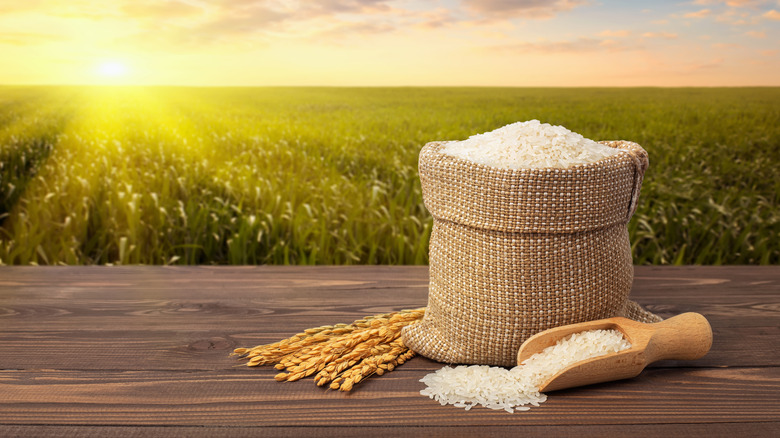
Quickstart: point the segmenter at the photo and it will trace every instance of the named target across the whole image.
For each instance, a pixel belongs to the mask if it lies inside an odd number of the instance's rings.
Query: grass
[[[416,168],[419,149],[427,141],[464,138],[520,120],[536,119],[563,126],[596,140],[621,139],[639,142],[649,151],[651,164],[643,187],[639,209],[629,225],[636,264],[780,264],[780,201],[780,181],[775,172],[780,159],[780,88],[583,89],[461,88],[198,88],[2,87],[0,95],[0,264],[426,264],[431,219],[422,202]]]

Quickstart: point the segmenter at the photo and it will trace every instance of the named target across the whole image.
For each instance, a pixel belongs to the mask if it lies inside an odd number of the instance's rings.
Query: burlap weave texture
[[[597,162],[564,169],[499,169],[470,162],[441,153],[444,142],[428,143],[420,153],[419,170],[425,204],[434,219],[429,252],[430,279],[427,311],[422,321],[403,329],[403,341],[414,351],[439,362],[515,366],[517,351],[524,340],[539,331],[562,325],[616,316],[624,316],[644,322],[655,322],[661,320],[628,299],[633,279],[631,250],[626,224],[635,211],[643,176],[648,164],[647,152],[634,142],[601,142],[624,152]]]

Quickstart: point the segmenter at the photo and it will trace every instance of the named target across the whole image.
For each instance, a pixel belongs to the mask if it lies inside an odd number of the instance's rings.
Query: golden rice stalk
[[[392,370],[397,366],[414,356],[414,352],[405,347],[399,338],[391,344],[392,348],[389,352],[365,358],[358,364],[343,372],[338,378],[334,379],[330,386],[331,389],[338,389],[344,391],[349,391],[356,384],[374,374],[381,375]]]
[[[402,327],[421,321],[426,308],[419,308],[366,317],[349,324],[339,324],[308,329],[289,338],[270,344],[262,345],[251,348],[238,348],[231,354],[247,360],[246,366],[254,366],[275,364],[276,369],[283,371],[274,377],[276,381],[293,381],[315,375],[314,380],[318,386],[328,385],[331,389],[350,391],[356,384],[373,375],[383,375],[414,356],[414,352],[408,349],[403,343],[400,337]]]

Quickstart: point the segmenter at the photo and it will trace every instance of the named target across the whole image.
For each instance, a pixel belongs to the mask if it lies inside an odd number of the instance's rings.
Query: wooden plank
[[[135,324],[116,323],[106,320],[105,324],[132,327],[125,330],[115,329],[59,329],[55,330],[11,327],[0,332],[0,350],[3,356],[0,360],[2,368],[18,369],[135,370],[226,370],[242,363],[228,356],[236,347],[249,347],[281,340],[303,329],[324,323],[351,322],[352,315],[314,317],[310,316],[242,318],[225,316],[231,320],[223,324],[218,318],[199,321],[196,327],[192,322],[173,325],[177,329],[162,330],[155,327],[144,330]],[[780,330],[779,326],[727,328],[717,325],[717,319],[714,323],[714,341],[712,349],[704,358],[691,362],[662,361],[650,366],[722,367],[727,366],[780,366],[780,356],[777,352]]]
[[[15,267],[0,267],[0,291],[16,298],[36,298],[57,300],[71,298],[76,294],[82,297],[97,297],[110,291],[133,290],[141,297],[153,297],[164,291],[172,299],[209,296],[220,291],[242,299],[256,295],[259,290],[273,294],[273,289],[283,295],[287,290],[311,294],[331,288],[356,289],[369,293],[380,289],[393,292],[415,286],[418,291],[427,289],[427,266],[321,266],[309,267],[281,266],[169,267],[147,266],[114,267],[94,266],[44,267]],[[707,297],[718,299],[730,299],[733,292],[743,296],[776,295],[780,287],[780,270],[774,267],[736,266],[712,267],[664,267],[636,266],[633,295],[642,300],[646,295],[655,299],[668,298],[676,300]]]
[[[310,437],[325,438],[329,437],[352,438],[380,437],[384,436],[442,438],[472,437],[491,438],[504,438],[510,436],[547,436],[563,438],[600,438],[616,436],[631,436],[671,438],[678,437],[687,438],[699,436],[718,437],[745,436],[745,425],[741,423],[710,423],[637,425],[559,425],[553,423],[542,426],[531,426],[520,424],[507,426],[476,427],[467,425],[453,426],[417,426],[411,429],[405,426],[376,426],[364,425],[351,427],[295,426],[196,426],[147,426],[143,427],[125,426],[100,426],[0,425],[0,436],[8,438],[50,437],[109,438],[185,437],[192,438],[232,437],[236,438],[265,436],[299,438]],[[751,424],[750,436],[763,437],[776,436],[780,426],[780,421]]]
[[[225,322],[228,318],[285,315],[310,315],[313,324],[339,317],[350,318],[397,308],[423,306],[427,300],[427,267],[370,267],[365,271],[341,267],[313,267],[311,271],[298,267],[225,267],[224,271],[206,267],[173,268],[151,267],[85,267],[63,268],[2,267],[0,271],[0,295],[3,306],[0,314],[4,321],[14,321],[13,327],[45,324],[51,331],[63,326],[104,329],[106,322],[99,317],[136,316],[122,322],[147,327],[162,321],[165,326],[176,329],[176,322],[191,323],[193,314],[206,323]],[[663,316],[696,310],[711,318],[721,317],[718,325],[749,327],[774,325],[780,304],[766,300],[780,295],[780,280],[775,269],[747,269],[753,267],[739,267],[657,270],[657,268],[638,267],[632,298]]]
[[[707,357],[694,362],[662,361],[635,379],[554,393],[548,402],[525,413],[509,414],[476,408],[469,412],[449,406],[443,407],[419,395],[421,377],[442,365],[419,357],[390,374],[364,382],[351,394],[322,390],[309,381],[281,384],[272,380],[275,370],[240,367],[226,354],[236,347],[272,342],[312,326],[351,321],[365,315],[425,305],[427,298],[427,267],[130,267],[0,267],[0,436],[61,434],[131,436],[157,432],[197,436],[213,433],[241,436],[261,430],[273,435],[353,436],[366,433],[421,434],[428,436],[465,434],[487,436],[523,433],[602,437],[607,434],[684,435],[695,433],[764,435],[777,429],[780,412],[780,376],[777,314],[780,309],[780,267],[637,267],[632,298],[664,316],[695,310],[708,316],[715,333],[713,348]]]
[[[317,388],[311,380],[281,383],[273,381],[273,370],[248,371],[241,369],[230,372],[95,372],[47,370],[0,372],[0,415],[3,424],[31,425],[36,424],[111,425],[302,426],[347,427],[367,425],[387,427],[463,425],[485,427],[496,426],[556,424],[560,425],[741,423],[776,421],[780,412],[780,368],[653,369],[634,379],[551,393],[548,401],[537,408],[514,414],[477,407],[468,412],[452,406],[441,406],[436,402],[420,395],[419,371],[402,367],[384,376],[368,380],[350,394]]]
[[[79,323],[89,323],[88,316],[116,316],[117,311],[133,313],[137,316],[153,316],[158,312],[167,317],[180,316],[189,312],[218,316],[223,312],[234,313],[242,307],[249,315],[266,313],[263,305],[283,304],[294,314],[314,301],[321,303],[322,309],[308,309],[314,314],[324,313],[343,306],[356,304],[356,296],[370,297],[376,308],[425,305],[427,295],[427,267],[353,267],[98,267],[0,267],[0,295],[4,302],[2,318],[15,317],[33,322],[42,318],[55,323],[58,317],[84,317]],[[764,267],[707,267],[659,269],[637,266],[632,298],[661,314],[670,315],[696,309],[708,315],[730,317],[733,325],[766,325],[765,321],[776,317],[779,305],[766,302],[766,297],[776,297],[780,292],[780,270]],[[371,306],[363,306],[365,311],[375,311]],[[82,309],[74,313],[69,305]],[[33,311],[35,318],[26,318]],[[255,305],[247,309],[247,303]]]
[[[53,357],[60,369],[218,369],[234,365],[225,357],[234,347],[273,342],[312,326],[350,321],[365,315],[425,305],[427,298],[427,267],[310,267],[226,267],[222,269],[207,267],[172,268],[154,267],[5,267],[0,269],[0,321],[3,325],[0,337],[5,368],[51,368]],[[780,282],[775,281],[777,269],[728,269],[724,271],[743,279],[723,281],[708,268],[640,269],[634,294],[663,316],[698,310],[710,319],[716,339],[712,351],[694,366],[777,366],[780,356],[775,353],[780,332],[777,321]],[[742,293],[714,293],[710,287],[736,282]],[[667,292],[684,282],[689,289]],[[668,294],[662,301],[650,295]],[[32,349],[46,354],[30,354]],[[736,275],[747,270],[751,275]]]

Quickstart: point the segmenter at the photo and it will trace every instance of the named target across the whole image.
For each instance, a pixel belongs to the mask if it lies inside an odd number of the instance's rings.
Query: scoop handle
[[[653,331],[646,350],[647,363],[665,359],[678,360],[693,360],[703,357],[711,348],[713,339],[711,326],[705,317],[698,313],[688,312],[651,325]]]

